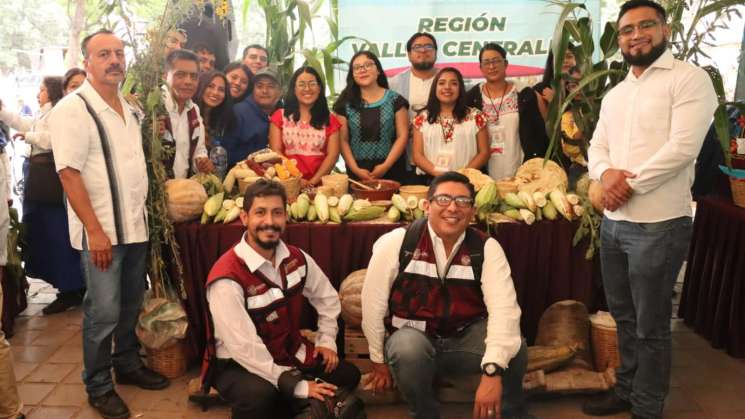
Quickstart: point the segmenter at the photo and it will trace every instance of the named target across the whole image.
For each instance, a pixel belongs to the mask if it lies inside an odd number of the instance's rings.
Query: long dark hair
[[[86,77],[87,73],[82,69],[75,67],[73,67],[68,70],[63,77],[63,91],[67,90],[67,88],[69,84],[75,76],[80,75]]]
[[[285,96],[284,116],[288,118],[292,117],[293,121],[298,122],[300,118],[299,102],[295,93],[295,89],[297,80],[301,74],[306,73],[313,75],[320,89],[319,96],[311,108],[311,126],[317,129],[322,129],[329,124],[330,113],[328,107],[325,95],[325,86],[318,72],[312,67],[306,66],[300,68],[295,71],[290,80],[288,90]]]
[[[358,110],[362,108],[361,90],[359,85],[354,81],[353,64],[357,57],[364,55],[374,62],[379,74],[376,81],[379,86],[387,89],[389,88],[388,79],[378,58],[374,53],[366,50],[362,50],[353,55],[349,63],[349,68],[346,80],[346,86],[339,96],[333,109],[339,114],[346,104]]]
[[[44,77],[42,82],[47,91],[47,95],[52,105],[55,106],[60,99],[64,96],[63,85],[63,81],[62,77],[56,76],[48,76]]]
[[[241,62],[235,61],[226,65],[223,72],[227,77],[227,74],[237,69],[241,69],[246,75],[248,79],[248,84],[245,93],[241,97],[233,99],[234,103],[238,103],[242,101],[252,92],[253,88],[253,81],[254,75],[250,69],[250,68]],[[228,95],[230,94],[228,88]]]
[[[459,85],[459,90],[454,109],[452,114],[457,122],[463,121],[467,115],[468,111],[464,80],[460,71],[453,67],[445,67],[438,72],[433,80],[429,95],[427,104],[424,108],[427,112],[427,119],[430,124],[436,123],[441,109],[441,105],[436,93],[438,82],[444,73],[450,72],[456,75]]]
[[[554,51],[550,50],[547,57],[546,63],[544,68],[544,72],[542,80],[542,84],[544,84],[549,87],[554,78],[554,65],[553,52]],[[568,43],[568,50],[574,54],[575,47],[573,43]]]
[[[216,107],[211,109],[207,128],[219,132],[224,132],[232,128],[234,122],[233,101],[230,95],[228,82],[224,73],[216,70],[213,70],[200,75],[195,101],[199,108],[202,117],[204,120],[208,106],[204,103],[203,96],[207,88],[214,78],[221,78],[225,83],[225,97],[222,103]]]

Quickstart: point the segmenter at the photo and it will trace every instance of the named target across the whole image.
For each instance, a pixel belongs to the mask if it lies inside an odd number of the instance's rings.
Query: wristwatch
[[[502,376],[505,370],[505,369],[499,366],[498,364],[494,363],[487,363],[482,366],[482,373],[487,376],[489,377]]]

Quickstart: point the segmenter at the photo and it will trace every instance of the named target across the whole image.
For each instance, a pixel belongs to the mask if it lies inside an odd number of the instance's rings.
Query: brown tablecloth
[[[519,304],[522,309],[521,329],[529,342],[533,341],[541,314],[552,303],[566,299],[574,299],[584,302],[592,313],[600,302],[601,294],[598,263],[584,260],[585,243],[574,248],[571,243],[577,225],[564,221],[543,221],[530,226],[523,224],[501,224],[491,233],[502,245],[511,267]],[[398,226],[394,224],[365,224],[355,223],[342,225],[301,223],[288,225],[284,237],[285,242],[299,247],[309,253],[328,276],[335,287],[352,271],[366,267],[372,252],[372,247],[377,238]],[[176,238],[181,249],[185,277],[184,281],[188,297],[186,304],[190,325],[190,345],[195,354],[201,354],[204,346],[204,314],[207,310],[204,287],[209,270],[218,257],[239,241],[245,228],[237,222],[229,225],[203,225],[189,223],[176,226]]]
[[[713,347],[725,349],[728,354],[737,357],[745,357],[745,273],[745,208],[736,207],[730,202],[717,198],[705,198],[697,202],[697,207],[679,311],[679,316],[683,318],[687,324],[710,341]]]

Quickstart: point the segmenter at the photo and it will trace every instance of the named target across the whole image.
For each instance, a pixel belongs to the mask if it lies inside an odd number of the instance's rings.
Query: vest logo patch
[[[292,259],[292,260],[288,262],[285,266],[285,271],[290,271],[294,269],[299,263],[300,262],[296,259]]]
[[[246,290],[246,291],[249,295],[254,296],[266,292],[267,288],[268,288],[266,284],[261,284],[257,285],[249,285]]]
[[[471,259],[469,255],[463,255],[461,258],[461,264],[465,266],[469,266],[471,263]]]
[[[272,311],[266,318],[267,323],[268,322],[272,322],[278,319],[278,314],[276,311]]]

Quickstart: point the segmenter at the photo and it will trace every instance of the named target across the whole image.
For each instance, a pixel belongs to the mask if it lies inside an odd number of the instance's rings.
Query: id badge
[[[449,170],[454,160],[454,153],[451,151],[440,151],[437,155],[434,162],[435,170],[445,172]]]
[[[491,154],[503,154],[505,145],[504,136],[505,135],[504,128],[501,124],[491,125],[491,123],[488,127],[488,131],[490,140],[490,150]]]

